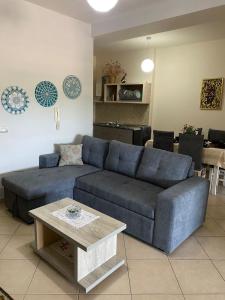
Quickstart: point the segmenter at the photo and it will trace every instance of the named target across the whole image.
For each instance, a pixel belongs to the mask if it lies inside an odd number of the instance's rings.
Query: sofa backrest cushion
[[[167,188],[172,186],[187,178],[192,164],[192,158],[189,156],[170,152],[158,149],[152,148],[145,148],[145,150],[137,172],[137,178],[147,181],[151,183],[156,184],[162,187]]]
[[[106,159],[105,165],[105,169],[127,175],[131,177],[135,177],[136,171],[144,148],[145,147],[132,145],[113,140],[113,141],[110,142],[109,148],[109,152]]]
[[[83,146],[82,151],[82,159],[84,163],[89,164],[95,166],[99,168],[103,168],[104,166],[105,160],[108,152],[109,142],[105,140],[85,135],[83,138],[82,142]]]

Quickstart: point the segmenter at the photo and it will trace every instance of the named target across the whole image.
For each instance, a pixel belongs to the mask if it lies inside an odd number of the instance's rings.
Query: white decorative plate
[[[29,98],[25,90],[17,86],[11,86],[7,88],[6,88],[2,94],[1,98],[1,102],[4,109],[8,112],[15,115],[21,114],[26,111],[27,107],[28,109]]]

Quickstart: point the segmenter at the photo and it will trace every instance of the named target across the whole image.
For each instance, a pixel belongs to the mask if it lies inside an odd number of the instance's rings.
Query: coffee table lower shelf
[[[101,282],[125,263],[125,261],[117,256],[117,242],[119,233],[126,229],[126,224],[119,221],[99,212],[72,199],[66,198],[29,211],[30,215],[34,218],[35,232],[35,240],[32,246],[36,254],[37,254],[58,271],[71,282],[78,285],[87,293],[97,286]],[[79,205],[84,210],[100,217],[81,228],[75,228],[69,224],[52,215],[52,213],[58,210],[74,204]]]
[[[78,283],[84,290],[87,293],[94,288],[105,279],[115,271],[123,265],[124,265],[125,261],[117,256],[117,255],[111,258],[106,262],[90,273],[79,281],[76,281],[75,274],[75,267],[73,263],[55,251],[53,250],[51,246],[47,247],[37,250],[34,243],[32,243],[32,247],[35,253],[39,255],[43,259],[52,266],[70,281],[74,283]]]
[[[79,281],[78,282],[78,283],[86,292],[87,293],[95,287],[110,275],[119,268],[123,265],[124,265],[125,261],[116,256],[114,256],[102,265],[95,270]]]
[[[47,224],[35,219],[35,242],[32,243],[33,251],[51,265],[71,282],[79,284],[84,290],[87,293],[95,287],[106,278],[125,263],[125,261],[117,256],[117,232],[104,239],[89,250],[81,249],[78,245],[67,238],[67,236],[60,234],[52,228],[49,228]]]

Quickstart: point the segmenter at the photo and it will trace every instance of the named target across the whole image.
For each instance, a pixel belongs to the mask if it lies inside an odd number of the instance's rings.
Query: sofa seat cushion
[[[157,149],[153,148],[145,148],[145,150],[140,163],[137,173],[136,177],[138,178],[160,186],[166,188],[170,187],[184,180],[188,177],[192,164],[192,158],[189,156]]]
[[[105,169],[116,172],[133,177],[135,177],[137,168],[143,151],[144,147],[140,146],[132,145],[124,143],[117,141],[111,141],[109,147],[109,152],[106,159],[105,165]]]
[[[104,171],[82,177],[77,180],[76,187],[81,190],[85,191],[98,197],[116,204],[121,207],[125,208],[144,216],[149,218],[154,219],[154,214],[157,196],[164,188],[159,187],[143,181],[138,180],[116,173],[105,170]]]
[[[97,172],[99,169],[95,167],[88,165],[84,165],[82,166],[68,166],[60,167],[45,169],[36,169],[21,171],[14,172],[9,175],[2,178],[2,182],[3,186],[12,192],[21,197],[27,200],[35,199],[43,196],[49,193],[56,192],[54,193],[64,190],[73,189],[77,178],[84,175]]]

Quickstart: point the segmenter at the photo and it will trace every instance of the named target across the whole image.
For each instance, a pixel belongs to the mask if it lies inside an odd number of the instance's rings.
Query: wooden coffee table
[[[124,260],[117,256],[117,235],[127,228],[125,224],[87,206],[68,198],[52,203],[30,211],[30,215],[34,218],[35,224],[35,241],[33,244],[34,251],[62,274],[69,280],[80,285],[87,293],[95,287],[102,281],[124,264]],[[52,215],[51,213],[72,204],[77,204],[84,210],[100,217],[79,229]]]

